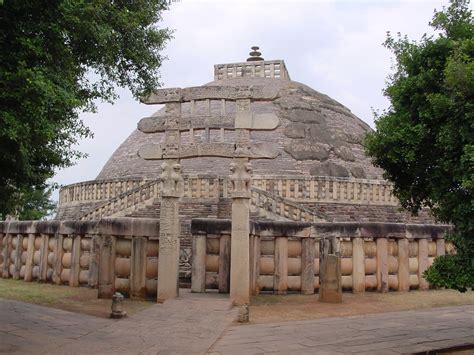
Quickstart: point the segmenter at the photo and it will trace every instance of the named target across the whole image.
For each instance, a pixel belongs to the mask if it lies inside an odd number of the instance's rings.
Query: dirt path
[[[474,304],[474,292],[467,292],[463,294],[453,290],[432,290],[428,291],[411,291],[407,293],[392,292],[385,294],[374,292],[368,292],[361,294],[343,293],[343,303],[339,304],[322,303],[318,302],[318,295],[287,295],[283,296],[263,295],[253,298],[250,313],[251,323],[261,323],[296,320],[306,320],[333,317],[359,315],[428,308]]]

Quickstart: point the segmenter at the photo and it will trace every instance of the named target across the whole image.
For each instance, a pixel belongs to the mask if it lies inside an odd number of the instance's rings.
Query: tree
[[[384,93],[390,100],[391,106],[376,118],[376,131],[368,135],[365,142],[367,153],[372,157],[374,164],[384,169],[386,178],[394,183],[394,191],[403,207],[415,213],[425,206],[430,207],[433,214],[439,221],[452,224],[454,229],[450,236],[457,250],[456,255],[437,258],[424,275],[433,286],[452,288],[463,291],[474,286],[474,91],[474,32],[473,19],[468,0],[453,0],[448,8],[435,12],[431,25],[438,33],[433,36],[424,35],[418,43],[400,35],[395,38],[388,33],[385,46],[393,52],[396,61],[394,74],[389,77]]]
[[[47,178],[52,177],[55,169],[72,165],[74,160],[84,155],[73,148],[80,138],[93,136],[90,131],[79,118],[80,111],[94,111],[94,100],[104,100],[110,102],[116,99],[115,86],[128,87],[137,98],[146,95],[159,86],[158,70],[164,58],[159,54],[165,43],[171,36],[171,30],[158,28],[156,24],[161,18],[161,12],[167,8],[167,0],[70,1],[66,0],[36,1],[19,0],[0,1],[0,41],[1,45],[0,60],[0,217],[17,210],[23,192],[45,190]]]
[[[48,187],[44,189],[39,189],[29,188],[20,192],[17,197],[19,208],[15,212],[15,216],[20,220],[40,220],[53,214],[56,210],[56,203],[51,200],[52,187]]]

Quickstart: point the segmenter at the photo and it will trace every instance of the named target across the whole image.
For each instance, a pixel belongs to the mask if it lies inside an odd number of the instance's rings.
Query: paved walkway
[[[231,310],[228,295],[211,294],[203,295],[190,293],[186,290],[180,290],[181,298],[157,304],[135,315],[119,320],[104,319],[10,300],[0,299],[0,353],[33,354],[204,354],[209,348],[236,317],[236,309]]]
[[[210,350],[213,354],[260,354],[264,353],[287,354],[348,354],[352,353],[363,354],[391,354],[410,353],[441,349],[468,344],[474,345],[474,306],[465,306],[438,308],[413,311],[405,311],[359,316],[341,317],[316,320],[271,323],[231,327]]]
[[[316,320],[247,325],[230,324],[236,317],[236,310],[230,310],[227,295],[212,294],[208,295],[192,294],[183,290],[181,298],[157,305],[125,319],[119,320],[103,319],[15,301],[0,299],[0,353],[7,354],[201,354],[208,352],[212,354],[255,354],[260,353],[303,354],[374,353],[380,354],[411,353],[474,343],[474,306],[462,306],[347,317],[329,318]]]

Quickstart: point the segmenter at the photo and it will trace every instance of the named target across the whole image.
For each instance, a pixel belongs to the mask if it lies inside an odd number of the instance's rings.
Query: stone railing
[[[262,291],[268,291],[280,294],[289,291],[312,293],[319,288],[320,238],[336,237],[341,256],[342,284],[343,289],[361,292],[368,290],[377,290],[385,292],[389,290],[406,291],[413,289],[425,290],[429,286],[423,277],[423,273],[431,264],[436,256],[454,252],[453,244],[444,241],[444,235],[450,227],[442,225],[413,225],[386,223],[314,223],[292,222],[260,222],[251,224],[250,249],[250,281],[252,294],[257,294]],[[194,219],[192,223],[193,245],[192,288],[194,292],[203,292],[207,289],[216,289],[225,294],[229,289],[230,251],[231,245],[231,222],[226,220]]]
[[[268,192],[252,187],[251,190],[251,198],[252,206],[258,210],[263,217],[274,220],[287,220],[308,222],[329,221],[329,217],[321,213],[316,212],[299,204],[279,196],[272,195]]]
[[[298,202],[304,202],[308,203],[315,202],[341,203],[356,204],[383,205],[398,205],[398,201],[392,193],[394,187],[391,183],[384,181],[360,179],[347,179],[323,177],[299,176],[289,176],[285,177],[275,176],[255,176],[253,179],[253,186],[277,196],[283,197]]]
[[[160,195],[160,182],[156,180],[148,180],[148,181],[136,187],[108,200],[86,212],[86,213],[79,217],[80,220],[94,220],[106,217],[120,217],[133,212],[140,208],[143,208],[153,203]],[[227,191],[227,185],[225,180],[213,177],[188,176],[185,181],[184,186],[184,198],[213,198],[217,199],[221,190]]]
[[[71,286],[86,286],[99,288],[99,298],[110,298],[115,290],[135,298],[155,297],[157,293],[159,237],[159,222],[154,219],[111,218],[97,221],[82,222],[78,221],[46,221],[0,222],[0,269],[2,278],[22,279],[26,281],[36,280],[60,285],[65,284]]]
[[[81,220],[96,220],[105,217],[118,217],[123,216],[147,205],[148,204],[152,204],[159,196],[160,182],[153,180],[145,183],[131,190],[129,190],[103,203],[87,212],[78,218]]]
[[[302,176],[290,176],[284,177],[255,175],[253,179],[253,186],[268,193],[297,202],[303,202],[307,203],[316,202],[362,204],[377,205],[398,205],[398,200],[392,195],[392,184],[385,181],[358,179],[344,179]],[[59,207],[83,202],[105,201],[116,197],[150,182],[150,180],[126,179],[122,180],[99,180],[80,183],[61,188],[59,196]],[[185,180],[185,197],[199,198],[230,197],[227,178],[207,175],[186,175]]]
[[[65,186],[60,189],[59,196],[59,205],[70,204],[76,202],[87,202],[108,200],[130,190],[147,183],[147,180],[139,179],[112,179],[110,180],[95,180],[83,182]]]

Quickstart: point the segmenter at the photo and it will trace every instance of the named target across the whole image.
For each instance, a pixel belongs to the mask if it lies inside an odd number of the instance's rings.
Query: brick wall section
[[[413,216],[408,212],[402,210],[397,206],[384,206],[362,205],[331,203],[310,203],[302,205],[310,208],[328,215],[334,222],[348,222],[352,221],[361,222],[379,222],[402,223],[427,223],[431,224],[436,223],[435,219],[430,215],[428,208],[420,211],[419,216]]]

